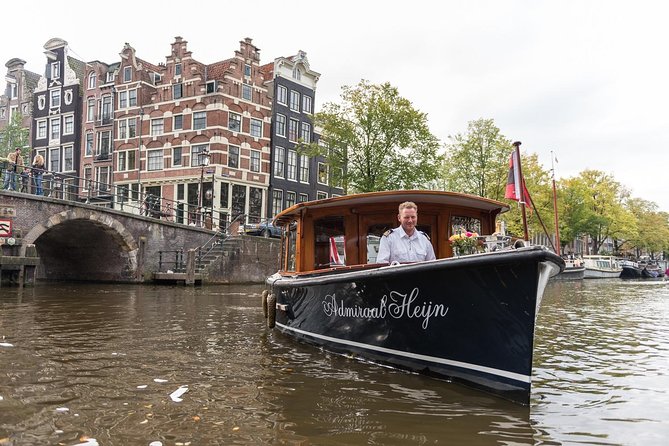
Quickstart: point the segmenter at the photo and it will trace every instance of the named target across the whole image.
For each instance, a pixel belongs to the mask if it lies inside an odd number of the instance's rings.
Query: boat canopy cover
[[[303,209],[322,209],[341,206],[352,207],[384,203],[397,205],[406,201],[413,201],[418,205],[428,203],[454,207],[478,209],[488,212],[497,212],[502,213],[509,210],[509,206],[504,203],[494,200],[472,195],[445,191],[415,190],[403,190],[399,191],[391,191],[373,192],[350,195],[299,203],[277,214],[274,220],[275,226],[284,226],[301,214]]]

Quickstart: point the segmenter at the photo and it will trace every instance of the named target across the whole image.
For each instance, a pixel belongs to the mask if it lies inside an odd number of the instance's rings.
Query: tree
[[[323,106],[323,111],[315,114],[313,119],[314,127],[321,130],[320,143],[300,144],[300,151],[312,156],[321,155],[325,157],[334,175],[342,175],[341,181],[345,192],[364,192],[394,189],[416,189],[423,188],[437,177],[439,161],[439,140],[429,131],[426,114],[415,109],[410,101],[400,96],[398,90],[388,83],[378,85],[362,80],[355,87],[347,86],[342,87],[341,103],[328,103]]]
[[[634,216],[636,220],[636,225],[638,229],[624,244],[625,248],[633,249],[637,257],[644,252],[650,254],[653,258],[655,253],[660,253],[669,249],[669,219],[667,213],[657,211],[658,208],[656,203],[637,198],[628,200],[627,207]]]
[[[451,191],[471,194],[498,200],[503,199],[508,172],[509,157],[513,149],[511,141],[504,137],[491,119],[481,119],[468,122],[467,133],[449,137],[451,142],[444,160],[443,171],[443,177],[445,188]]]
[[[636,232],[636,221],[632,213],[625,208],[625,204],[629,196],[629,192],[610,175],[594,170],[584,170],[578,177],[570,179],[564,181],[563,195],[564,199],[562,218],[565,224],[563,228],[565,240],[569,240],[576,236],[585,234],[589,236],[592,243],[592,252],[596,254],[606,239],[623,239]]]
[[[20,113],[16,112],[12,114],[9,124],[4,129],[0,130],[0,157],[4,158],[17,147],[23,148],[29,146],[29,130],[22,126],[22,117]]]

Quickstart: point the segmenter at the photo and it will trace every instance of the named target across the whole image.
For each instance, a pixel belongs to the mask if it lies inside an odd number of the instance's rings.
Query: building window
[[[127,151],[123,151],[119,152],[118,159],[118,171],[134,170],[136,168],[135,163],[135,157],[136,153],[135,150],[131,150]]]
[[[262,137],[262,124],[263,124],[262,120],[254,119],[252,118],[250,122],[250,132],[251,136],[259,138]]]
[[[247,64],[245,64],[244,70],[244,74],[246,77],[250,77],[251,75],[251,66]]]
[[[234,168],[238,168],[239,166],[239,147],[235,146],[229,146],[228,157],[228,167]]]
[[[18,88],[16,83],[12,82],[9,87],[10,87],[10,95],[9,93],[10,99],[16,99],[18,96]]]
[[[276,189],[272,191],[272,215],[276,215],[283,210],[283,191],[281,190],[276,190]]]
[[[37,139],[45,139],[47,135],[47,121],[45,120],[39,120],[41,121],[37,121]]]
[[[93,122],[95,119],[95,100],[94,98],[90,98],[87,102],[87,122]]]
[[[206,84],[206,93],[208,94],[216,92],[216,81],[208,81]]]
[[[301,72],[298,67],[294,67],[292,74],[292,77],[297,80],[301,80]]]
[[[102,97],[102,124],[105,125],[110,124],[112,119],[112,99],[111,95],[107,95]]]
[[[99,192],[107,192],[109,189],[109,166],[104,166],[96,169],[97,171],[97,184]]]
[[[174,84],[172,87],[173,93],[173,99],[178,99],[182,98],[183,94],[183,84],[179,83],[178,84]]]
[[[229,122],[228,126],[230,131],[236,132],[240,132],[241,128],[241,115],[240,115],[233,113],[229,113]]]
[[[130,107],[137,106],[137,89],[133,89],[128,91],[128,102]]]
[[[260,172],[261,156],[261,152],[256,150],[251,150],[250,153],[250,170],[254,172]]]
[[[88,89],[92,89],[96,88],[97,80],[97,75],[95,72],[91,72],[89,75],[88,80]]]
[[[63,131],[63,135],[69,135],[74,133],[74,116],[72,115],[68,115],[63,118],[64,122]]]
[[[94,133],[90,132],[86,134],[85,152],[85,156],[92,156],[93,152],[94,140]]]
[[[205,160],[208,155],[208,144],[200,144],[191,146],[191,167],[205,165]]]
[[[56,118],[52,118],[50,121],[51,132],[50,133],[50,139],[56,139],[60,138],[60,117]]]
[[[279,136],[285,137],[286,135],[286,116],[285,116],[281,114],[277,114],[276,117],[276,134]]]
[[[277,102],[284,105],[287,105],[287,89],[285,86],[279,85],[277,89]]]
[[[313,112],[312,105],[312,100],[311,96],[303,95],[303,99],[302,110],[305,113],[311,113]]]
[[[327,199],[327,193],[319,191],[317,193],[317,200]]]
[[[128,127],[128,137],[133,139],[136,135],[136,129],[137,121],[135,117],[127,119]]]
[[[97,153],[99,155],[105,156],[109,154],[111,150],[111,131],[103,131],[99,133],[99,141]]]
[[[123,109],[127,108],[128,105],[127,100],[127,91],[121,91],[123,92],[119,92],[118,99],[118,105],[119,109]]]
[[[275,158],[274,161],[274,176],[284,178],[285,154],[285,149],[282,147],[276,147],[274,151]]]
[[[163,166],[163,149],[159,149],[155,150],[148,150],[147,152],[148,159],[148,163],[147,170],[151,171],[162,170]]]
[[[300,93],[294,90],[290,90],[290,110],[299,112],[300,100]]]
[[[173,130],[182,130],[183,128],[183,115],[175,115],[173,118]]]
[[[118,137],[121,139],[126,139],[127,137],[127,120],[121,120],[119,121],[118,122]]]
[[[92,168],[90,167],[85,167],[84,170],[84,189],[91,189],[91,182]]]
[[[59,172],[60,170],[60,149],[58,148],[54,148],[49,150],[49,170],[53,172]]]
[[[328,175],[327,168],[326,164],[319,162],[318,165],[318,183],[323,184],[328,184]]]
[[[176,65],[175,63],[175,76],[180,76],[182,73],[182,65],[181,63],[177,63]]]
[[[74,169],[73,154],[73,146],[67,146],[63,148],[64,154],[64,171],[73,171]]]
[[[298,202],[300,203],[309,201],[308,200],[308,195],[306,194],[300,193],[299,195]]]
[[[300,179],[299,177],[300,182],[308,183],[309,181],[309,158],[307,155],[301,154],[300,157]]]
[[[288,208],[296,204],[296,193],[291,191],[287,191],[286,194],[286,208]]]
[[[294,150],[288,150],[287,169],[287,179],[292,180],[297,180],[297,152]]]
[[[125,66],[123,72],[123,81],[124,83],[131,82],[132,80],[132,67],[130,66]]]
[[[52,62],[51,65],[51,79],[59,79],[60,77],[60,62]]]
[[[199,130],[207,128],[206,113],[205,111],[200,111],[202,112],[197,112],[193,113],[193,129],[195,130]]]
[[[182,147],[174,147],[172,150],[172,166],[174,167],[183,165],[182,164]]]
[[[164,119],[163,118],[159,118],[157,119],[152,119],[151,122],[151,136],[156,136],[162,134],[163,132]]]
[[[298,135],[299,121],[290,118],[289,123],[289,128],[288,137],[290,141],[297,142],[298,138]]]
[[[58,90],[51,90],[50,93],[50,107],[60,107],[61,103],[61,93],[60,89],[56,89]]]
[[[246,100],[251,101],[252,99],[252,88],[251,86],[247,84],[243,84],[242,87],[242,98]]]
[[[311,124],[307,122],[302,122],[301,125],[301,137],[302,141],[306,143],[310,143],[311,141]]]

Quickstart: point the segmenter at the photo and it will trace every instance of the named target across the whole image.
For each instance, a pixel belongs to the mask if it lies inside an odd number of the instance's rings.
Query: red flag
[[[516,159],[517,153],[515,150],[511,155],[509,164],[510,168],[508,176],[505,194],[505,198],[511,199],[525,203],[530,203],[529,193],[525,185],[524,179],[521,179],[519,171],[516,167],[518,164]],[[522,198],[521,200],[521,183],[523,191]]]
[[[330,264],[333,265],[344,265],[345,262],[340,258],[337,248],[335,237],[330,237]]]

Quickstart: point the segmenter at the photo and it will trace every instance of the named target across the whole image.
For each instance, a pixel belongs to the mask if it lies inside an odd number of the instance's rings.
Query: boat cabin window
[[[287,248],[286,271],[296,271],[296,260],[297,238],[297,223],[293,221],[289,226],[287,235],[288,239],[286,244]]]
[[[344,265],[346,264],[345,253],[345,242],[344,217],[340,216],[330,216],[319,219],[314,222],[315,250],[314,269],[321,269]]]
[[[481,233],[481,220],[473,217],[459,216],[451,216],[451,223],[450,227],[451,233],[446,235],[449,236],[455,234],[459,234],[464,233],[468,231],[475,232],[480,235]]]

